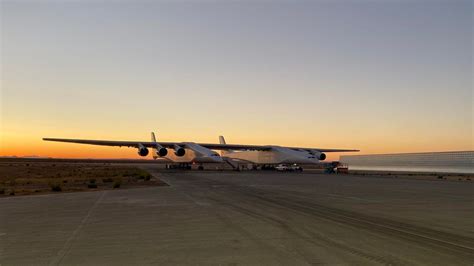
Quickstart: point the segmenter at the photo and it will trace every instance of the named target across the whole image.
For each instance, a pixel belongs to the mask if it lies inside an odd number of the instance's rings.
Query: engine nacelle
[[[326,154],[323,153],[318,151],[313,151],[312,153],[315,157],[317,159],[322,161],[326,159]]]
[[[138,155],[139,155],[143,157],[148,155],[149,153],[149,151],[146,147],[141,144],[139,144],[138,147]]]
[[[143,157],[148,155],[149,154],[149,150],[145,147],[141,148],[139,148],[138,151],[138,155],[142,156]]]
[[[174,148],[174,152],[176,156],[181,157],[185,155],[185,149],[177,145],[175,145]]]
[[[159,148],[158,148],[156,152],[157,152],[157,155],[160,155],[158,156],[163,157],[167,155],[168,153],[167,149],[163,147]]]

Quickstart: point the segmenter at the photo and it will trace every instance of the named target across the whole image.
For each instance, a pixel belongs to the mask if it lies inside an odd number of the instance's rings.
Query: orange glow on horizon
[[[30,156],[61,158],[71,158],[78,159],[82,158],[101,159],[151,159],[151,155],[144,157],[139,157],[135,148],[121,147],[112,147],[67,143],[63,143],[44,141],[39,137],[32,138],[31,136],[14,136],[4,134],[1,139],[0,146],[0,156],[15,156],[19,157]],[[330,141],[327,139],[319,143],[313,142],[297,141],[293,143],[274,140],[273,142],[262,141],[262,139],[256,136],[253,140],[245,137],[240,140],[230,141],[228,138],[228,143],[252,144],[271,144],[285,146],[294,146],[322,148],[351,148],[360,149],[362,152],[350,153],[327,153],[327,160],[339,160],[339,155],[364,154],[399,153],[410,152],[452,151],[459,150],[470,150],[473,148],[461,143],[456,146],[449,142],[445,143],[440,143],[435,147],[432,145],[425,145],[418,143],[411,143],[407,142],[404,146],[397,143],[385,143],[385,145],[373,145],[369,142],[363,142],[358,145],[337,145],[337,140]],[[217,140],[200,141],[185,139],[165,140],[168,141],[190,141],[212,143],[217,143]],[[124,138],[121,140],[130,140],[130,138]],[[105,139],[103,138],[90,138],[93,139]],[[116,138],[110,137],[111,141]]]

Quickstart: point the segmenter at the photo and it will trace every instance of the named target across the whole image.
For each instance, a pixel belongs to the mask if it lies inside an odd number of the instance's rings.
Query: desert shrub
[[[6,191],[4,187],[0,187],[0,195],[1,195],[5,194],[5,190]]]
[[[97,188],[96,180],[94,179],[90,179],[88,185],[87,183],[88,188]]]
[[[55,192],[59,192],[62,191],[62,188],[60,183],[58,182],[52,182],[48,185],[50,185],[51,191]]]
[[[436,178],[440,179],[443,179],[443,176],[440,175]]]
[[[147,181],[151,179],[151,175],[147,172],[143,170],[140,170],[138,174],[138,179],[142,179]]]
[[[5,184],[11,186],[15,186],[16,185],[16,181],[14,180],[9,180],[5,181]]]
[[[113,184],[113,186],[111,187],[116,188],[120,188],[122,181],[120,180],[116,180]]]

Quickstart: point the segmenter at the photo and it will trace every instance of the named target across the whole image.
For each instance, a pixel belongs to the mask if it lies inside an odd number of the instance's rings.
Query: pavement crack
[[[86,224],[91,214],[103,198],[107,192],[108,191],[102,191],[99,196],[91,206],[81,221],[76,228],[71,234],[64,244],[62,248],[58,252],[56,256],[53,261],[51,261],[49,265],[60,265],[61,262],[65,256],[70,251],[72,244],[73,241],[77,236]]]

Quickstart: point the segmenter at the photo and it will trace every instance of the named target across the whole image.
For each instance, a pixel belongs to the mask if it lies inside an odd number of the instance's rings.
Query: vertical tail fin
[[[158,157],[157,153],[157,149],[156,148],[152,148],[152,154],[154,160],[155,158],[155,161]],[[156,138],[154,132],[151,132],[151,141],[156,143]]]
[[[226,142],[223,136],[219,136],[219,142],[220,144],[224,144],[225,146]],[[221,156],[225,156],[227,154],[231,153],[231,151],[223,150],[221,150],[220,153]]]
[[[219,136],[219,143],[222,144],[226,144],[226,142],[223,136]]]

